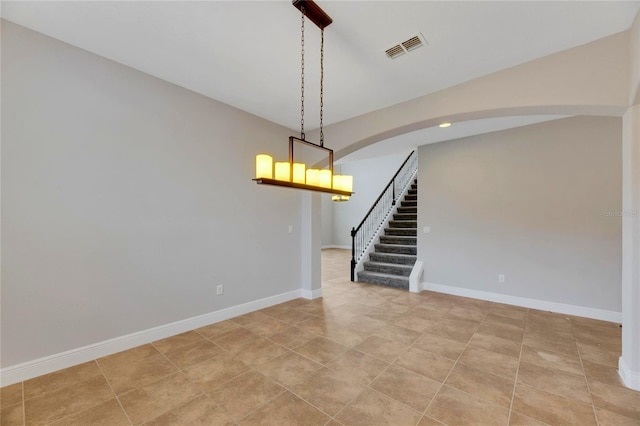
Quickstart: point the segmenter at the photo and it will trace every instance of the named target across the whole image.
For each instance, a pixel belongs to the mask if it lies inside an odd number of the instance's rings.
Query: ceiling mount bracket
[[[303,12],[305,16],[317,25],[321,30],[330,25],[333,21],[331,17],[325,13],[323,9],[319,6],[312,0],[293,0],[292,3],[296,8]],[[304,8],[304,11],[301,9]]]

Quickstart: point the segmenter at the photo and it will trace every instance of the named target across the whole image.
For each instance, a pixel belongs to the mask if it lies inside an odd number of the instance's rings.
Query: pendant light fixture
[[[323,118],[323,88],[324,66],[324,28],[332,23],[332,19],[312,0],[295,0],[291,3],[301,12],[301,124],[300,137],[289,136],[289,156],[288,161],[273,161],[273,157],[268,154],[257,154],[256,159],[256,172],[255,183],[315,191],[333,194],[332,201],[348,201],[353,193],[353,177],[346,175],[334,175],[333,150],[324,147]],[[319,27],[321,31],[320,68],[320,140],[319,144],[307,141],[304,131],[304,44],[305,16]],[[308,168],[304,162],[296,161],[294,146],[303,147],[310,147],[319,151],[327,157],[327,168]]]

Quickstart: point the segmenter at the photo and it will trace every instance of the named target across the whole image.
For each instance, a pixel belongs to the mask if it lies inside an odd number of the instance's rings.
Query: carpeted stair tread
[[[401,254],[395,253],[390,253],[374,252],[370,254],[370,261],[385,263],[393,263],[398,264],[413,265],[417,259],[416,255]]]
[[[358,272],[358,281],[361,282],[367,282],[367,283],[383,285],[396,288],[409,289],[409,278],[389,274],[365,271]]]

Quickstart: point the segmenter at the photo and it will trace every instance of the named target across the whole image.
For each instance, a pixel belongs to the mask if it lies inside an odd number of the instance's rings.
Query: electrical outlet
[[[423,233],[427,234],[431,232],[430,226],[427,226],[423,227]]]
[[[505,281],[505,275],[503,274],[499,274],[498,276],[498,280],[500,283],[504,283]]]
[[[216,295],[222,295],[223,293],[223,285],[217,285],[216,290]]]

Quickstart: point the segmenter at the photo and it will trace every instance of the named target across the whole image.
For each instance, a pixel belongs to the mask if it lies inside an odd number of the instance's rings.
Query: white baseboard
[[[301,297],[312,300],[315,299],[322,297],[322,288],[318,288],[320,289],[310,290],[302,289],[301,292]]]
[[[554,312],[583,317],[619,323],[622,321],[621,312],[612,311],[553,302],[521,297],[488,292],[452,286],[442,285],[433,283],[423,282],[422,289],[443,293],[466,297],[483,300],[519,306],[541,310]]]
[[[216,311],[137,332],[56,354],[0,369],[0,383],[2,387],[43,375],[109,355],[201,327],[208,325],[301,297],[309,298],[303,290],[292,291]],[[311,297],[317,293],[309,291]]]
[[[351,246],[341,245],[325,245],[321,246],[321,249],[344,249],[351,250],[352,248]]]
[[[619,366],[618,373],[623,382],[627,387],[640,392],[640,372],[634,372],[629,368],[621,356],[619,359]]]

